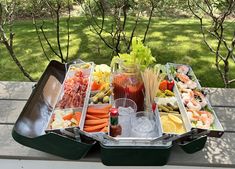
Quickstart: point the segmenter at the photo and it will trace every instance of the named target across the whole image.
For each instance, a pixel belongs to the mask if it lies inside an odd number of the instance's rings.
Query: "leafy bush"
[[[30,18],[32,15],[32,13],[36,14],[36,16],[41,17],[46,17],[50,16],[50,4],[52,7],[56,5],[56,1],[59,1],[61,5],[62,11],[66,9],[68,6],[68,0],[15,0],[16,2],[15,10],[16,18],[20,19],[21,18]],[[69,0],[71,5],[70,8],[72,8],[73,3],[74,5],[74,0]]]

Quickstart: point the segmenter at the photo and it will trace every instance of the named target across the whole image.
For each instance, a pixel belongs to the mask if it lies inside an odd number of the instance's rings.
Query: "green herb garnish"
[[[134,37],[132,41],[132,50],[130,53],[130,54],[125,53],[123,54],[119,54],[119,56],[115,56],[112,60],[111,65],[111,67],[115,65],[114,64],[122,62],[123,65],[126,66],[130,65],[137,64],[139,65],[141,69],[144,69],[148,67],[156,61],[156,59],[152,56],[150,48],[149,48],[143,44],[140,38],[138,38]]]

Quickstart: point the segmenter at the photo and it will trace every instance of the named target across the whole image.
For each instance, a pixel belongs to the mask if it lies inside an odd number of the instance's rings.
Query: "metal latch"
[[[166,144],[168,142],[175,141],[179,139],[185,139],[189,138],[192,139],[192,140],[208,134],[211,131],[207,130],[204,130],[200,132],[199,131],[201,130],[196,129],[192,129],[192,130],[186,133],[179,135],[169,135],[167,134],[160,138],[158,138],[158,140],[162,140],[163,144]]]

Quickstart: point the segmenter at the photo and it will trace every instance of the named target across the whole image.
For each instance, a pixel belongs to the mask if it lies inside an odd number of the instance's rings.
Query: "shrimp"
[[[207,111],[200,111],[189,109],[187,111],[187,115],[191,122],[196,122],[195,126],[198,128],[205,129],[209,129],[211,125],[214,121],[214,117],[212,113]]]
[[[213,114],[207,111],[203,111],[187,110],[192,112],[192,117],[189,119],[192,121],[196,121],[196,127],[203,129],[209,129],[211,125],[212,123],[213,125],[214,120],[214,116],[212,115]]]
[[[205,107],[207,104],[206,98],[205,97],[201,92],[194,90],[194,95],[199,97],[201,99],[198,101],[201,106],[201,107]]]
[[[182,96],[182,100],[185,105],[187,105],[191,99],[191,98],[187,93],[183,93]]]
[[[186,105],[189,103],[194,96],[194,95],[191,89],[184,89],[183,91],[187,92],[186,93],[182,93],[181,97],[182,96],[183,103]]]
[[[198,128],[205,129],[209,129],[210,127],[211,126],[207,124],[203,124],[203,122],[199,120],[198,122],[197,120],[196,127]]]
[[[207,114],[203,114],[200,116],[200,120],[205,124],[208,120]]]
[[[183,88],[179,90],[181,91],[179,92],[189,93],[193,91],[191,89]]]
[[[189,71],[189,67],[185,65],[181,65],[177,67],[177,72],[180,73],[187,74]]]
[[[180,79],[179,80],[185,83],[189,81],[190,79],[188,76],[182,73],[176,73],[176,77]]]
[[[198,121],[200,116],[193,110],[189,109],[188,108],[187,114],[190,120],[193,121]]]
[[[210,125],[208,124],[203,124],[203,122],[202,121],[198,121],[196,125],[197,128],[205,129],[209,129],[210,127]]]
[[[208,125],[209,123],[209,127],[214,121],[214,117],[213,114],[207,111],[198,111],[198,114],[200,114],[201,121],[205,124],[207,124]]]
[[[187,89],[188,88],[187,84],[184,83],[180,81],[176,83],[178,84],[176,85],[178,85],[180,89]]]
[[[201,106],[195,99],[191,99],[187,104],[187,107],[190,109],[197,110],[197,111],[201,110],[202,107]]]
[[[184,91],[188,92],[186,93],[182,93],[182,96],[181,94],[183,102],[189,109],[196,110],[200,110],[202,108],[198,101],[196,100],[194,96],[194,92],[190,89],[185,89]]]
[[[176,77],[181,81],[177,83],[180,89],[189,89],[187,88],[191,89],[195,89],[197,87],[197,83],[191,80],[186,74],[180,73],[176,73]]]
[[[197,83],[191,80],[190,80],[184,84],[188,85],[187,86],[187,88],[191,89],[195,89],[197,87]]]

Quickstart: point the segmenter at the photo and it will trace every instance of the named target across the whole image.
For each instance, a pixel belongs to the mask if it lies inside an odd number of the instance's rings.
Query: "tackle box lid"
[[[84,138],[80,137],[75,139],[71,138],[67,135],[63,134],[63,130],[60,134],[53,132],[45,133],[45,129],[53,109],[56,103],[59,92],[62,86],[63,81],[66,73],[68,64],[63,64],[56,61],[51,61],[38,82],[33,91],[16,122],[12,131],[12,135],[15,140],[20,143],[26,146],[40,150],[45,152],[53,154],[69,159],[79,159],[83,157],[96,142],[95,141],[85,137]]]

